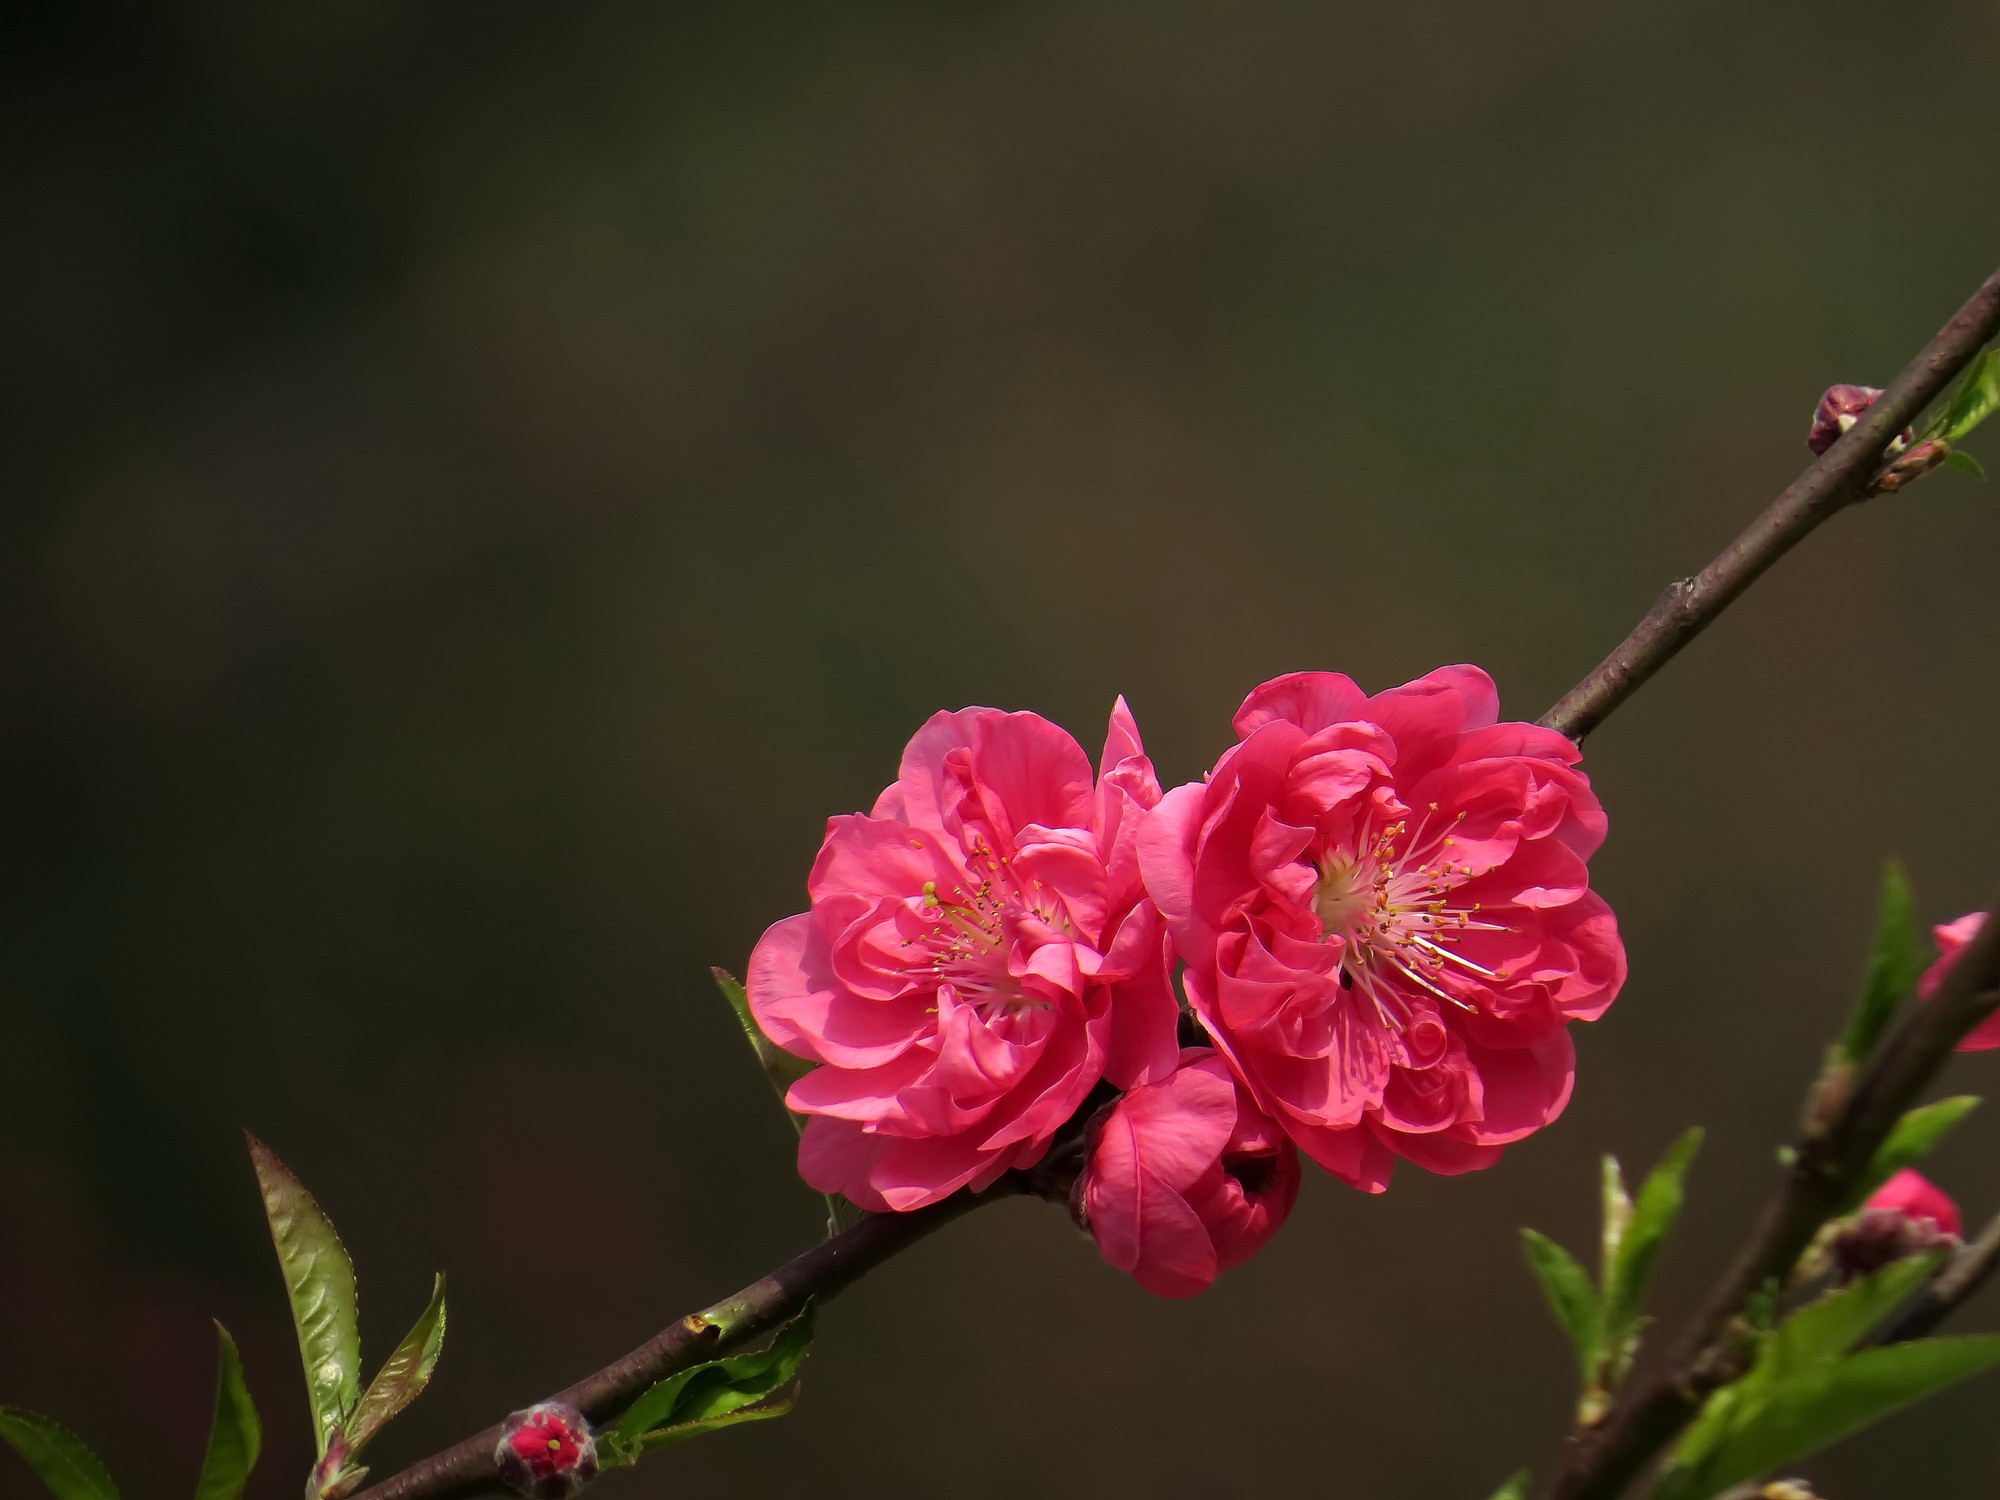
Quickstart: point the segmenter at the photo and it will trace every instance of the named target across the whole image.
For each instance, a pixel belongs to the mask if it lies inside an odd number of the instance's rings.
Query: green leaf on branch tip
[[[1984,350],[1974,357],[1921,436],[1926,439],[1937,438],[1949,443],[1956,442],[1978,426],[2000,407],[2000,351]]]
[[[648,1451],[736,1423],[785,1415],[796,1403],[799,1371],[812,1343],[815,1306],[811,1304],[781,1329],[771,1345],[761,1351],[702,1364],[663,1379],[641,1395],[599,1443],[609,1463],[629,1464]]]
[[[1600,1281],[1608,1285],[1619,1262],[1624,1238],[1632,1216],[1633,1202],[1626,1187],[1620,1163],[1615,1156],[1607,1154],[1602,1158],[1601,1181],[1602,1236],[1600,1258]]]
[[[386,1424],[415,1400],[428,1384],[439,1357],[446,1326],[445,1280],[441,1273],[437,1276],[429,1302],[417,1321],[371,1381],[343,1430],[351,1458],[358,1454]]]
[[[1520,1469],[1510,1476],[1492,1496],[1490,1500],[1528,1500],[1531,1473],[1526,1469]]]
[[[719,988],[730,1005],[759,1064],[782,1104],[792,1084],[815,1065],[780,1049],[762,1032],[749,1005],[745,986],[723,969],[716,967],[711,970]],[[796,1130],[803,1131],[804,1117],[787,1110]]]
[[[1866,978],[1839,1044],[1839,1053],[1857,1066],[1873,1052],[1905,996],[1911,992],[1927,965],[1923,942],[1915,917],[1908,883],[1899,864],[1892,860],[1885,865],[1874,938]]]
[[[1942,460],[1942,466],[1956,471],[1983,482],[1987,476],[1982,466],[1968,454],[1958,449],[1954,449]]]
[[[246,1134],[289,1299],[304,1369],[319,1456],[324,1457],[330,1442],[358,1405],[360,1357],[355,1282],[352,1264],[330,1220],[302,1184],[263,1143]]]
[[[1926,1282],[1942,1257],[1931,1253],[1898,1261],[1849,1286],[1829,1293],[1796,1310],[1760,1342],[1752,1367],[1738,1380],[1714,1393],[1676,1447],[1672,1465],[1653,1500],[1701,1500],[1761,1471],[1759,1467],[1710,1484],[1712,1472],[1742,1434],[1754,1427],[1778,1394],[1841,1364],[1848,1351]],[[1770,1459],[1771,1466],[1804,1456],[1809,1449]]]
[[[1598,1299],[1586,1272],[1569,1252],[1532,1228],[1521,1229],[1526,1259],[1541,1285],[1549,1307],[1570,1340],[1577,1357],[1581,1384],[1587,1387],[1593,1383],[1599,1359],[1601,1329]]]
[[[1840,1211],[1844,1215],[1858,1209],[1864,1200],[1894,1174],[1923,1158],[1982,1101],[1978,1096],[1953,1096],[1904,1113],[1871,1159],[1867,1169],[1848,1196]]]
[[[118,1500],[118,1491],[104,1465],[81,1439],[50,1419],[23,1408],[0,1405],[0,1433],[38,1475],[57,1500]]]
[[[1611,1373],[1612,1384],[1622,1379],[1630,1360],[1639,1325],[1638,1310],[1659,1253],[1683,1206],[1685,1176],[1705,1137],[1702,1129],[1694,1126],[1677,1138],[1646,1178],[1633,1205],[1614,1261],[1605,1267],[1603,1296],[1607,1346],[1615,1367]]]
[[[208,1443],[193,1500],[239,1500],[248,1477],[257,1462],[261,1447],[261,1426],[246,1385],[236,1344],[218,1321],[218,1373],[215,1403]]]
[[[1654,1492],[1653,1500],[1710,1500],[1740,1483],[1808,1457],[1902,1409],[2000,1363],[2000,1336],[1924,1340],[1868,1349],[1781,1382],[1768,1391],[1754,1410],[1741,1410],[1706,1453],[1691,1465],[1678,1456]]]

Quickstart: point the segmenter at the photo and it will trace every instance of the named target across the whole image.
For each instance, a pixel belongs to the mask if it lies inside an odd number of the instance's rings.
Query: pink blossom
[[[800,1143],[799,1170],[808,1183],[875,1211],[914,1209],[1036,1161],[1101,1077],[1122,1088],[1171,1075],[1177,1051],[1165,929],[1137,873],[1137,827],[1161,794],[1123,699],[1114,706],[1098,777],[1073,737],[1038,715],[977,708],[935,715],[908,743],[898,777],[867,814],[834,817],[808,881],[811,910],[770,927],[748,965],[748,999],[761,1028],[780,1047],[819,1064],[790,1088],[788,1106],[810,1117]]]
[[[1986,913],[1979,911],[1964,915],[1952,922],[1935,926],[1933,933],[1939,956],[1921,977],[1918,987],[1919,998],[1927,1000],[1935,993],[1959,952],[1972,941],[1983,925]],[[1957,1045],[1955,1051],[1966,1052],[2000,1049],[2000,1012],[1978,1023]]]
[[[1297,1193],[1299,1172],[1295,1148],[1232,1078],[1224,1061],[1207,1047],[1182,1050],[1179,1069],[1165,1080],[1137,1087],[1117,1101],[1094,1126],[1091,1153],[1079,1185],[1081,1217],[1108,1262],[1132,1275],[1148,1290],[1167,1297],[1187,1296],[1206,1288],[1218,1274],[1250,1257],[1287,1218]]]
[[[1439,1173],[1489,1166],[1504,1147],[1553,1120],[1568,1100],[1574,1069],[1567,1023],[1599,1016],[1625,978],[1625,956],[1610,908],[1589,889],[1585,861],[1604,838],[1605,818],[1567,738],[1527,723],[1498,723],[1496,689],[1483,671],[1456,665],[1371,698],[1338,673],[1293,673],[1255,689],[1234,719],[1239,739],[1205,779],[1167,794],[1140,838],[1144,877],[1186,961],[1185,984],[1194,1011],[1257,1102],[1314,1161],[1369,1192],[1386,1188],[1396,1155]]]

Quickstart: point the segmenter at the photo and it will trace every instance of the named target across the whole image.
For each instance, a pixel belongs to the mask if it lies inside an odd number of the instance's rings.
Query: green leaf
[[[331,1222],[300,1182],[262,1142],[246,1134],[292,1311],[303,1364],[319,1455],[324,1458],[333,1435],[340,1430],[358,1403],[360,1358],[355,1283],[351,1262]]]
[[[647,1451],[735,1423],[783,1415],[796,1403],[798,1373],[812,1342],[815,1308],[810,1302],[763,1351],[699,1365],[662,1380],[639,1397],[605,1438],[612,1463],[630,1463]]]
[[[257,1462],[261,1446],[261,1426],[245,1382],[242,1366],[234,1340],[218,1321],[218,1369],[216,1397],[208,1444],[193,1500],[239,1500],[248,1477]]]
[[[1985,350],[1974,357],[1922,436],[1954,443],[1976,428],[2000,406],[2000,352]]]
[[[1856,1343],[1926,1281],[1942,1257],[1934,1254],[1903,1259],[1848,1287],[1827,1294],[1798,1309],[1760,1343],[1754,1364],[1742,1378],[1714,1393],[1676,1447],[1669,1476],[1675,1484],[1695,1485],[1722,1450],[1750,1423],[1756,1421],[1775,1391],[1835,1366]],[[1709,1489],[1661,1490],[1654,1500],[1671,1496],[1684,1500],[1715,1493]]]
[[[1982,466],[1968,454],[1959,449],[1953,449],[1943,460],[1943,466],[1982,481],[1987,477]]]
[[[422,1314],[372,1380],[343,1429],[351,1460],[387,1423],[414,1401],[427,1385],[439,1357],[446,1326],[445,1282],[441,1273],[435,1279],[433,1292]]]
[[[1523,1248],[1529,1265],[1539,1281],[1550,1308],[1567,1335],[1577,1355],[1581,1382],[1588,1387],[1594,1379],[1600,1342],[1600,1316],[1597,1296],[1585,1271],[1567,1250],[1533,1229],[1522,1228]]]
[[[1915,919],[1909,886],[1899,864],[1892,860],[1885,865],[1874,940],[1863,989],[1852,1011],[1839,1046],[1845,1058],[1858,1066],[1872,1053],[1903,999],[1913,988],[1927,965],[1922,937]]]
[[[816,1065],[794,1056],[773,1044],[758,1025],[748,1003],[745,987],[725,970],[715,966],[711,971],[721,992],[730,1005],[759,1064],[782,1105],[785,1101],[791,1084]],[[859,1211],[838,1195],[824,1194],[828,1214],[828,1234],[833,1234],[857,1221]],[[806,1116],[786,1110],[797,1134],[803,1134]]]
[[[1849,1286],[1828,1293],[1803,1306],[1786,1318],[1765,1343],[1747,1380],[1773,1384],[1836,1361],[1927,1281],[1943,1257],[1937,1252],[1900,1259]]]
[[[761,1030],[750,1008],[744,986],[724,970],[717,967],[711,970],[719,988],[730,1005],[746,1038],[766,1077],[781,1103],[785,1101],[790,1085],[815,1065],[778,1048]],[[797,1131],[803,1131],[804,1117],[786,1110]]]
[[[1869,1349],[1776,1384],[1754,1411],[1744,1410],[1712,1449],[1695,1464],[1685,1465],[1677,1458],[1654,1493],[1654,1500],[1710,1500],[1735,1485],[1805,1458],[1913,1403],[2000,1363],[2000,1336],[1915,1341]]]
[[[1524,1468],[1513,1473],[1492,1496],[1490,1500],[1528,1500],[1531,1477],[1530,1471]]]
[[[1624,1237],[1632,1216],[1633,1203],[1625,1184],[1620,1164],[1615,1156],[1605,1154],[1601,1168],[1601,1202],[1603,1225],[1600,1259],[1600,1282],[1608,1286],[1619,1263]]]
[[[37,1474],[57,1500],[118,1500],[118,1490],[101,1462],[79,1438],[50,1419],[23,1408],[0,1405],[0,1432]]]
[[[1854,1212],[1866,1197],[1900,1170],[1923,1158],[1934,1146],[1981,1102],[1978,1096],[1955,1096],[1910,1110],[1902,1116],[1871,1159],[1866,1172],[1845,1201],[1840,1213]]]
[[[1640,1326],[1638,1311],[1656,1259],[1683,1206],[1685,1176],[1705,1136],[1697,1126],[1681,1134],[1649,1174],[1632,1206],[1614,1258],[1605,1268],[1603,1298],[1604,1341],[1611,1365],[1606,1382],[1614,1389],[1628,1371]]]

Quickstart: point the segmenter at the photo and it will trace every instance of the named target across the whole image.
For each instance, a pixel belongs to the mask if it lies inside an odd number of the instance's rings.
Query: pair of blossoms
[[[908,743],[897,778],[867,814],[834,817],[808,881],[811,910],[772,925],[751,955],[746,988],[757,1023],[776,1045],[817,1065],[791,1086],[786,1103],[807,1119],[798,1150],[803,1179],[872,1211],[912,1211],[1042,1162],[1059,1140],[1081,1140],[1082,1166],[1067,1187],[1072,1211],[1108,1261],[1162,1296],[1189,1296],[1256,1251],[1284,1221],[1298,1192],[1300,1152],[1356,1189],[1384,1191],[1398,1158],[1443,1175],[1479,1169],[1562,1112],[1574,1082],[1569,1023],[1597,1018],[1617,995],[1627,969],[1614,915],[1589,887],[1586,862],[1605,837],[1605,816],[1564,735],[1500,718],[1493,682],[1475,667],[1452,666],[1371,697],[1338,673],[1292,673],[1256,688],[1233,719],[1237,738],[1204,779],[1163,793],[1125,703],[1115,705],[1097,769],[1069,733],[1037,715],[976,708],[935,715]]]
[[[1299,1186],[1298,1152],[1362,1191],[1383,1191],[1398,1157],[1440,1174],[1480,1169],[1563,1109],[1574,1077],[1568,1023],[1597,1017],[1616,996],[1626,965],[1612,912],[1588,887],[1586,860],[1603,840],[1606,820],[1566,737],[1532,725],[1500,722],[1492,680],[1461,665],[1371,697],[1337,673],[1295,673],[1257,687],[1233,720],[1238,739],[1203,780],[1163,793],[1124,701],[1117,703],[1097,770],[1071,735],[1038,715],[977,708],[935,715],[908,743],[897,778],[867,814],[834,817],[808,882],[811,910],[772,925],[757,945],[746,976],[750,1007],[769,1039],[816,1066],[791,1086],[786,1103],[805,1117],[798,1166],[807,1183],[874,1211],[911,1211],[1039,1163],[1080,1115],[1083,1158],[1069,1201],[1107,1260],[1163,1296],[1191,1295],[1260,1247],[1286,1218]],[[1189,1012],[1185,1024],[1173,977],[1179,964]]]

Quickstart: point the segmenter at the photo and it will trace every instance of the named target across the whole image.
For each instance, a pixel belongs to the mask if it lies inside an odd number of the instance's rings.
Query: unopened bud
[[[594,1439],[589,1423],[578,1409],[563,1403],[547,1402],[511,1414],[506,1420],[502,1436],[493,1455],[500,1480],[518,1494],[536,1500],[570,1500],[598,1475],[599,1467]]]
[[[1880,388],[1846,384],[1829,387],[1821,398],[1812,420],[1807,441],[1810,449],[1815,455],[1823,454],[1848,430],[1882,393]],[[1908,441],[1907,431],[1892,447],[1892,451]]]
[[[1884,491],[1896,491],[1940,466],[1950,455],[1952,450],[1947,443],[1937,439],[1931,439],[1917,444],[1898,455],[1875,481],[1875,488]]]
[[[1940,1247],[1957,1247],[1962,1223],[1958,1208],[1948,1195],[1911,1168],[1896,1172],[1867,1199],[1858,1213],[1838,1227],[1830,1246],[1837,1279],[1846,1284],[1905,1257]]]
[[[1818,1500],[1817,1494],[1806,1481],[1799,1479],[1782,1479],[1765,1485],[1756,1492],[1760,1500]]]

